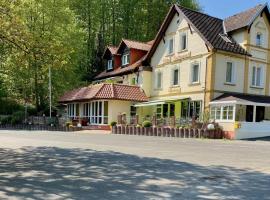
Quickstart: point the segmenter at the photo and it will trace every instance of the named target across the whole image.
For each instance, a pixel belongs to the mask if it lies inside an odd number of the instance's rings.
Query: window
[[[133,77],[131,80],[131,85],[136,85],[137,81],[136,82],[136,77]]]
[[[178,69],[174,69],[172,75],[172,85],[175,86],[179,85],[179,69],[177,68]]]
[[[210,109],[210,118],[214,120],[216,120],[229,121],[234,120],[234,106],[228,105],[226,106],[212,106]]]
[[[233,106],[224,106],[223,108],[223,112],[222,119],[225,120],[233,120]]]
[[[252,69],[252,86],[259,87],[263,87],[263,77],[262,68],[260,67],[253,66]]]
[[[157,105],[156,108],[156,114],[157,118],[161,118],[162,114],[162,105]]]
[[[130,109],[130,115],[132,116],[136,116],[136,107],[135,106],[131,106]]]
[[[128,54],[124,54],[121,59],[122,59],[122,66],[129,64],[130,60],[130,55]]]
[[[186,50],[187,48],[187,34],[185,33],[180,33],[180,51]]]
[[[234,66],[232,62],[227,62],[226,75],[226,83],[234,83]]]
[[[256,45],[258,46],[262,46],[262,34],[261,33],[257,33],[256,38]]]
[[[94,101],[90,103],[89,102],[90,118],[90,123],[93,124],[108,124],[108,101]]]
[[[156,87],[157,89],[161,89],[162,87],[162,72],[157,72],[156,79]]]
[[[198,83],[199,81],[199,64],[193,64],[192,67],[192,71],[191,82],[194,83]]]
[[[183,101],[181,104],[181,117],[186,118],[192,118],[194,115],[197,119],[201,113],[201,109],[202,101]]]
[[[113,60],[108,60],[107,63],[107,70],[109,70],[113,69]]]
[[[79,104],[68,104],[67,108],[68,110],[68,117],[73,118],[77,116],[79,116]]]
[[[169,39],[168,50],[168,55],[170,55],[174,53],[174,39],[172,38]]]
[[[83,106],[83,116],[85,117],[89,117],[90,115],[90,104],[88,103],[84,103]]]

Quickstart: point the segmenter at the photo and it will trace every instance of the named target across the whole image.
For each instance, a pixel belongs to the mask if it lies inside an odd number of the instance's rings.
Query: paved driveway
[[[0,199],[106,199],[110,200],[135,199],[141,200],[146,199],[175,199],[179,200],[186,199],[270,199],[270,142],[264,141],[232,141],[218,140],[220,141],[197,139],[163,138],[139,136],[130,136],[89,133],[60,133],[46,132],[0,131]]]

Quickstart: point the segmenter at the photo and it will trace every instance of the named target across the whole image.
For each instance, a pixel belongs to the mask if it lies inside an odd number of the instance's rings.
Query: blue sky
[[[266,1],[268,0],[198,0],[198,1],[202,7],[204,12],[212,16],[214,16],[223,19],[226,17],[233,15],[237,13],[253,7],[260,3],[263,4],[268,3],[269,6],[270,4],[270,0]]]

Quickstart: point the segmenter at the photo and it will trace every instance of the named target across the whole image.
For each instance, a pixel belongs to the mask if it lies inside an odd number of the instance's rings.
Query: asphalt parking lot
[[[0,199],[111,199],[121,200],[126,199],[270,199],[270,141],[241,141],[169,138],[140,136],[112,135],[107,133],[87,132],[71,133],[49,132],[5,131],[0,131]]]

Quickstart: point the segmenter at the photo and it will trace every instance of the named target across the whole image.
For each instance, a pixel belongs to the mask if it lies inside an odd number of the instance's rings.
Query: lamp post
[[[51,119],[52,115],[51,117],[52,111],[52,91],[51,76],[51,66],[49,66],[49,116]]]

